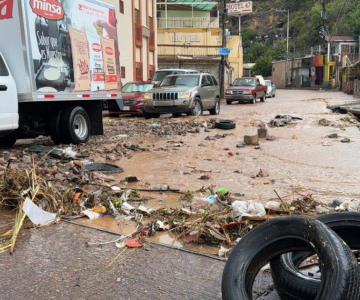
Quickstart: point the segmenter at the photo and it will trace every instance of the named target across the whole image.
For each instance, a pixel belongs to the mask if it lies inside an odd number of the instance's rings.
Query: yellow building
[[[210,1],[205,4],[199,4],[199,1],[187,0],[160,0],[158,4],[157,14],[158,18],[158,27],[157,31],[158,47],[158,60],[159,68],[188,68],[211,73],[219,79],[220,71],[220,48],[222,48],[222,32],[220,28],[220,21],[217,1]],[[239,36],[228,35],[227,40],[227,48],[230,48],[230,54],[227,60],[225,81],[228,85],[234,79],[242,76],[243,68],[243,50]]]

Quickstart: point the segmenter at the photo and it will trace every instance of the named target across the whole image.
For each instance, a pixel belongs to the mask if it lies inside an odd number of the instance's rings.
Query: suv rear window
[[[6,67],[1,55],[0,56],[0,76],[9,76],[9,73]]]

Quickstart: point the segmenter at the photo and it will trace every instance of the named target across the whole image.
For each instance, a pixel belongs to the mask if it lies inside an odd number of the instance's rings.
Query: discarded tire
[[[300,272],[298,268],[303,261],[314,254],[313,252],[297,252],[293,253],[288,253],[277,258],[271,261],[271,266],[272,274],[275,286],[278,293],[283,299],[315,299],[320,285],[320,280],[309,277]],[[336,213],[319,217],[318,219],[335,231],[352,250],[360,250],[360,240],[359,236],[360,232],[360,213]],[[359,299],[357,298],[347,298],[350,299]]]
[[[217,120],[215,123],[215,127],[219,129],[228,130],[235,129],[236,127],[236,125],[234,121],[230,120]]]
[[[260,269],[268,262],[281,254],[293,251],[304,251],[312,249],[317,253],[321,262],[320,266],[322,273],[322,278],[317,295],[315,299],[330,299],[335,300],[358,299],[359,293],[359,285],[360,277],[357,262],[349,247],[332,231],[324,224],[318,220],[302,217],[292,217],[288,218],[281,218],[269,221],[257,227],[253,230],[240,241],[234,249],[225,267],[222,280],[222,294],[224,300],[239,300],[252,299],[252,287],[256,276]]]

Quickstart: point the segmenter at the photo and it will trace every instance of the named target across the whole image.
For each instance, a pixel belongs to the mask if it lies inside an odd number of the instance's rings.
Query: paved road
[[[206,171],[208,167],[213,171],[211,180],[217,185],[223,184],[230,187],[233,191],[245,192],[246,196],[256,199],[267,199],[274,188],[284,192],[295,185],[316,190],[321,197],[340,195],[345,187],[347,191],[343,196],[350,196],[358,191],[358,164],[351,163],[351,159],[360,159],[358,129],[351,128],[339,132],[352,138],[355,142],[346,146],[340,143],[335,143],[330,147],[323,147],[320,142],[327,134],[339,130],[334,128],[319,128],[316,123],[320,117],[339,119],[340,116],[330,114],[325,108],[326,104],[351,100],[349,96],[339,93],[304,91],[279,91],[277,99],[270,99],[266,104],[223,106],[222,117],[235,119],[238,125],[237,130],[228,138],[212,142],[205,146],[199,146],[208,133],[201,133],[196,140],[193,136],[184,140],[188,145],[177,153],[165,153],[156,154],[155,161],[143,160],[143,169],[133,162],[139,162],[142,154],[135,155],[130,159],[122,162],[127,175],[135,175],[144,180],[170,180],[170,185],[189,185],[195,188],[203,183],[196,179],[200,174],[185,174],[186,163]],[[113,240],[114,236],[104,233],[64,223],[59,225],[40,229],[26,230],[20,237],[17,249],[14,255],[0,255],[0,299],[199,299],[221,299],[220,287],[223,262],[174,250],[152,247],[147,250],[127,251],[121,254],[111,267],[106,267],[120,252],[112,245],[100,247],[86,247],[85,241]],[[277,113],[297,114],[304,117],[304,121],[297,127],[275,129],[271,132],[278,137],[277,141],[263,144],[261,152],[247,147],[241,155],[230,158],[224,148],[229,147],[231,151],[236,151],[236,142],[240,141],[245,133],[255,131],[250,123],[255,120],[269,121]],[[270,185],[264,181],[256,182],[250,177],[264,165],[274,180]],[[266,273],[259,280],[255,288],[258,293],[267,288],[270,274]],[[342,189],[333,184],[339,180],[340,173]],[[212,159],[212,164],[200,158],[205,156]],[[258,299],[277,299],[274,295]],[[234,178],[234,170],[239,170],[236,178]],[[201,149],[200,153],[194,153],[194,149]],[[182,161],[185,156],[188,160]]]

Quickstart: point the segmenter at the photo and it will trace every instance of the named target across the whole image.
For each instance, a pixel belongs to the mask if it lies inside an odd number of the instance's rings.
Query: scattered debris
[[[117,166],[105,163],[90,163],[84,166],[85,170],[91,172],[100,172],[108,174],[116,174],[124,172],[125,171],[121,168]]]
[[[342,140],[341,138],[341,143],[349,143],[352,141],[348,138],[343,138]]]
[[[244,138],[244,143],[247,145],[258,145],[259,143],[259,139],[258,135],[245,135]]]
[[[268,134],[268,132],[267,128],[258,128],[258,135],[259,139],[266,139]]]
[[[322,119],[320,119],[318,123],[319,123],[319,125],[327,127],[333,125],[334,123],[329,120],[328,120],[324,118]]]
[[[274,119],[270,121],[269,125],[271,126],[269,127],[284,127],[288,125],[293,124],[297,121],[299,121],[304,120],[301,118],[296,116],[286,115],[277,115]]]
[[[331,139],[337,139],[339,137],[337,133],[333,133],[327,136],[327,137]]]
[[[57,216],[58,215],[54,213],[50,213],[45,211],[39,207],[28,197],[27,196],[23,205],[22,209],[26,215],[31,221],[34,225],[40,226],[44,226],[49,225],[55,223]]]
[[[240,220],[244,217],[265,217],[266,215],[266,211],[264,205],[260,203],[252,201],[234,201],[232,204],[233,211],[235,217],[239,217],[239,221]]]

